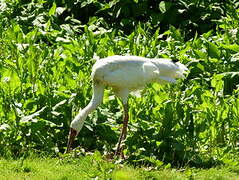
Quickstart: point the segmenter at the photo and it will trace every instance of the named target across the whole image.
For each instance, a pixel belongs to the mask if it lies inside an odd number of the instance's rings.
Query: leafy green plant
[[[223,5],[217,2],[195,1],[191,3],[184,1],[173,2],[155,1],[158,6],[146,11],[149,1],[141,1],[113,1],[109,3],[102,1],[78,1],[72,11],[68,10],[74,2],[70,1],[65,3],[40,1],[28,3],[18,1],[2,3],[4,7],[0,11],[0,85],[0,154],[7,156],[22,156],[26,151],[43,152],[54,154],[65,151],[69,125],[73,117],[90,101],[91,93],[90,70],[96,59],[116,54],[145,56],[149,57],[177,59],[188,66],[190,72],[184,80],[175,85],[160,86],[156,84],[148,85],[146,89],[142,91],[142,98],[131,96],[130,101],[130,120],[128,137],[125,142],[127,146],[124,153],[129,157],[128,162],[142,164],[152,164],[159,167],[164,163],[170,165],[190,165],[207,167],[218,163],[227,152],[238,150],[238,119],[239,115],[238,86],[239,79],[238,68],[239,59],[238,26],[238,9],[232,9],[231,1]],[[122,114],[118,99],[114,97],[110,90],[106,90],[103,104],[89,116],[74,146],[79,146],[88,151],[98,150],[103,153],[112,152],[118,137]],[[203,15],[196,13],[194,18],[200,16],[202,21],[192,23],[192,19],[186,18],[187,23],[181,25],[170,22],[169,15],[176,10],[176,15],[190,14],[193,9],[197,8],[201,9],[207,6]],[[193,27],[204,23],[204,21],[214,21],[215,28],[207,27],[196,34]],[[74,16],[75,7],[88,11],[87,20],[83,21]],[[131,12],[121,7],[126,3],[130,4],[129,8],[140,8],[141,15],[134,12],[133,17],[129,18]],[[225,7],[230,8],[227,17],[222,17]],[[164,23],[169,24],[163,28],[158,28],[159,24]],[[127,27],[131,27],[129,33],[121,30]],[[118,28],[110,21],[121,24]],[[152,20],[145,19],[150,13]],[[182,22],[179,17],[175,23]],[[186,31],[185,27],[189,27],[191,31]],[[159,19],[160,23],[158,24],[154,18]],[[91,14],[97,10],[96,16]],[[137,17],[142,23],[137,23]],[[158,17],[155,13],[160,11]],[[114,19],[110,20],[113,15]]]

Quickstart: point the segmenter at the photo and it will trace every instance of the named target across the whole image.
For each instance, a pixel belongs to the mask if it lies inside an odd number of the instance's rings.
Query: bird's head
[[[75,138],[79,133],[82,128],[85,118],[86,120],[86,116],[83,110],[82,113],[83,114],[78,114],[75,118],[71,123],[70,125],[69,138],[68,136],[67,151],[65,152],[70,152],[71,147],[73,142],[75,139]]]

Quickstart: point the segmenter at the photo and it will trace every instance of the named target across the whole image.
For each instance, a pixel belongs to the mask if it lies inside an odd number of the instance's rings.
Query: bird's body
[[[115,93],[122,101],[124,109],[124,124],[119,141],[117,151],[119,151],[121,141],[125,139],[128,120],[128,107],[127,102],[129,93],[140,89],[144,87],[147,83],[157,82],[158,83],[175,83],[177,78],[184,78],[184,73],[188,70],[185,66],[179,62],[175,63],[168,59],[154,59],[146,58],[135,56],[113,56],[98,60],[94,65],[92,69],[91,77],[93,82],[93,94],[92,98],[90,102],[74,119],[71,124],[71,131],[74,131],[74,137],[79,133],[88,114],[98,107],[102,101],[105,87],[108,86],[112,87],[112,88]],[[69,138],[68,145],[68,152],[72,142]]]
[[[126,88],[132,91],[137,90],[145,86],[145,84],[153,82],[164,82],[162,81],[176,82],[175,78],[181,78],[181,71],[179,74],[177,70],[179,70],[178,66],[168,59],[152,59],[135,56],[112,56],[97,61],[92,68],[92,72],[91,76],[94,81],[99,81],[103,84],[112,87],[116,89]]]

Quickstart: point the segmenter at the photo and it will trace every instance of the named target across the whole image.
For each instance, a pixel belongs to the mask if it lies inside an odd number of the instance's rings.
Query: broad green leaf
[[[82,8],[92,3],[94,3],[94,0],[86,0],[81,3],[81,8]]]
[[[180,30],[175,28],[176,27],[170,26],[170,30],[172,34],[172,36],[175,40],[179,41],[183,41],[183,37],[181,33],[180,34]]]
[[[232,78],[236,76],[239,76],[239,72],[224,72],[226,73],[221,73],[221,75],[226,76]]]
[[[207,39],[212,35],[213,31],[214,30],[212,30],[208,31],[208,32],[203,34],[202,36],[206,39]]]
[[[158,104],[161,104],[162,102],[162,98],[161,100],[160,96],[156,95],[155,94],[154,99]]]
[[[204,66],[200,63],[197,63],[197,67],[203,71],[204,73],[205,69]]]
[[[231,50],[235,52],[239,52],[239,45],[237,44],[229,44],[231,45],[227,44],[228,45],[225,44],[220,45],[225,49]]]
[[[210,42],[208,42],[208,54],[211,58],[215,58],[219,59],[220,57],[220,51],[216,45]]]
[[[165,1],[161,1],[159,4],[159,9],[162,13],[166,13],[169,9],[170,8],[172,3],[170,2]]]
[[[14,92],[15,89],[19,87],[20,87],[20,85],[21,83],[19,78],[16,72],[14,71],[12,70],[14,69],[9,69],[5,71],[2,76],[2,82],[8,86],[9,86],[10,89],[9,90],[13,92]]]
[[[66,7],[58,7],[56,8],[56,12],[59,16],[60,15],[66,10]]]
[[[39,110],[40,111],[35,112],[32,114],[25,116],[22,117],[20,121],[22,123],[27,123],[31,121],[33,122],[37,122],[38,120],[34,118],[40,115],[40,113],[41,113],[47,108],[45,107],[44,107]]]
[[[197,58],[204,59],[205,59],[207,55],[206,53],[201,51],[202,50],[194,49],[193,48],[193,52],[199,57]]]
[[[162,86],[158,83],[153,83],[152,86],[156,91],[160,90]]]
[[[57,3],[53,2],[52,7],[50,9],[48,14],[49,16],[53,16],[55,14],[56,10],[56,4]]]
[[[228,113],[229,115],[228,111],[229,109],[228,108],[224,108],[222,113],[221,117],[223,120],[227,118],[228,118]]]
[[[166,5],[165,1],[161,1],[159,4],[159,8],[162,13],[165,13],[166,11]]]
[[[212,87],[214,87],[216,92],[218,92],[222,90],[223,90],[224,82],[222,78],[223,78],[223,75],[221,74],[217,74],[215,75],[214,75],[211,81],[211,82]]]

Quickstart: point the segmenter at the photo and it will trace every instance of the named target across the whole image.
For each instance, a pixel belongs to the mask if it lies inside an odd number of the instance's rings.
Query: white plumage
[[[103,98],[104,90],[105,86],[110,86],[118,97],[122,100],[123,105],[124,109],[124,123],[117,147],[116,154],[120,153],[120,148],[121,141],[125,139],[127,130],[128,116],[128,107],[127,102],[129,93],[141,89],[148,83],[156,82],[161,84],[164,83],[175,83],[177,78],[184,78],[184,74],[188,70],[186,66],[178,62],[176,63],[169,59],[154,59],[146,58],[135,56],[112,56],[102,59],[98,60],[94,65],[92,69],[91,77],[93,82],[93,95],[91,100],[89,104],[81,111],[78,114],[71,123],[70,127],[70,133],[67,148],[68,153],[72,143],[75,137],[80,131],[88,114],[98,107],[101,103]]]

